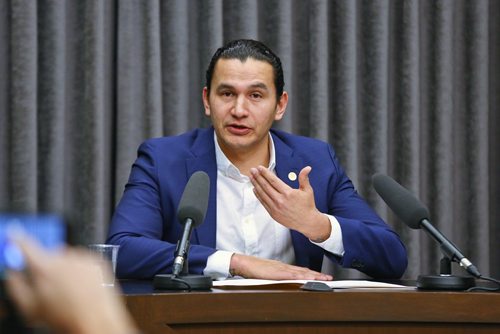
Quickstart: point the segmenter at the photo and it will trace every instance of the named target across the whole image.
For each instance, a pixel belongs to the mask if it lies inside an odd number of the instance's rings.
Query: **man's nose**
[[[235,101],[232,111],[233,116],[238,117],[243,117],[247,115],[248,113],[247,102],[245,96],[240,95]]]

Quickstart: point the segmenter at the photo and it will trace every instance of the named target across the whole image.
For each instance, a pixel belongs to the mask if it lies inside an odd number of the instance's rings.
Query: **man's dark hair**
[[[248,39],[238,39],[230,42],[218,49],[213,56],[206,72],[206,86],[209,94],[210,92],[212,78],[216,63],[220,59],[238,59],[243,62],[249,58],[261,61],[264,61],[272,65],[274,74],[274,81],[276,89],[277,99],[279,100],[283,92],[284,83],[284,79],[282,67],[280,59],[271,49],[261,42]]]

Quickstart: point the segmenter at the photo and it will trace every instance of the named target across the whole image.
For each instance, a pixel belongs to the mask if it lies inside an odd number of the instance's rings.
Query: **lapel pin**
[[[292,181],[296,181],[297,177],[297,174],[294,172],[289,172],[288,175],[289,180]]]

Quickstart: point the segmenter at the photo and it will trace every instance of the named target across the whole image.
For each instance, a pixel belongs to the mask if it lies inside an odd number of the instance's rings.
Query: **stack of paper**
[[[253,287],[271,285],[280,285],[278,284],[287,285],[293,284],[302,285],[310,280],[273,280],[251,279],[226,279],[228,280],[214,281],[212,286],[221,288],[226,287]],[[406,286],[395,284],[362,280],[335,280],[333,281],[316,281],[327,284],[331,289],[354,288],[407,288]]]

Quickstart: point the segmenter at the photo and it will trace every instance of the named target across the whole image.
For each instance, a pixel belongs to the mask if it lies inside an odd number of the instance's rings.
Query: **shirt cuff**
[[[229,270],[231,258],[234,252],[224,251],[217,251],[209,256],[207,260],[207,264],[204,270],[204,275],[209,276],[216,280],[224,279],[230,276]]]
[[[343,242],[342,237],[342,231],[339,223],[337,219],[333,216],[325,214],[329,219],[331,224],[331,233],[329,238],[322,242],[318,243],[311,240],[310,241],[314,244],[322,248],[327,251],[332,253],[338,256],[343,256],[345,251],[344,250]]]

